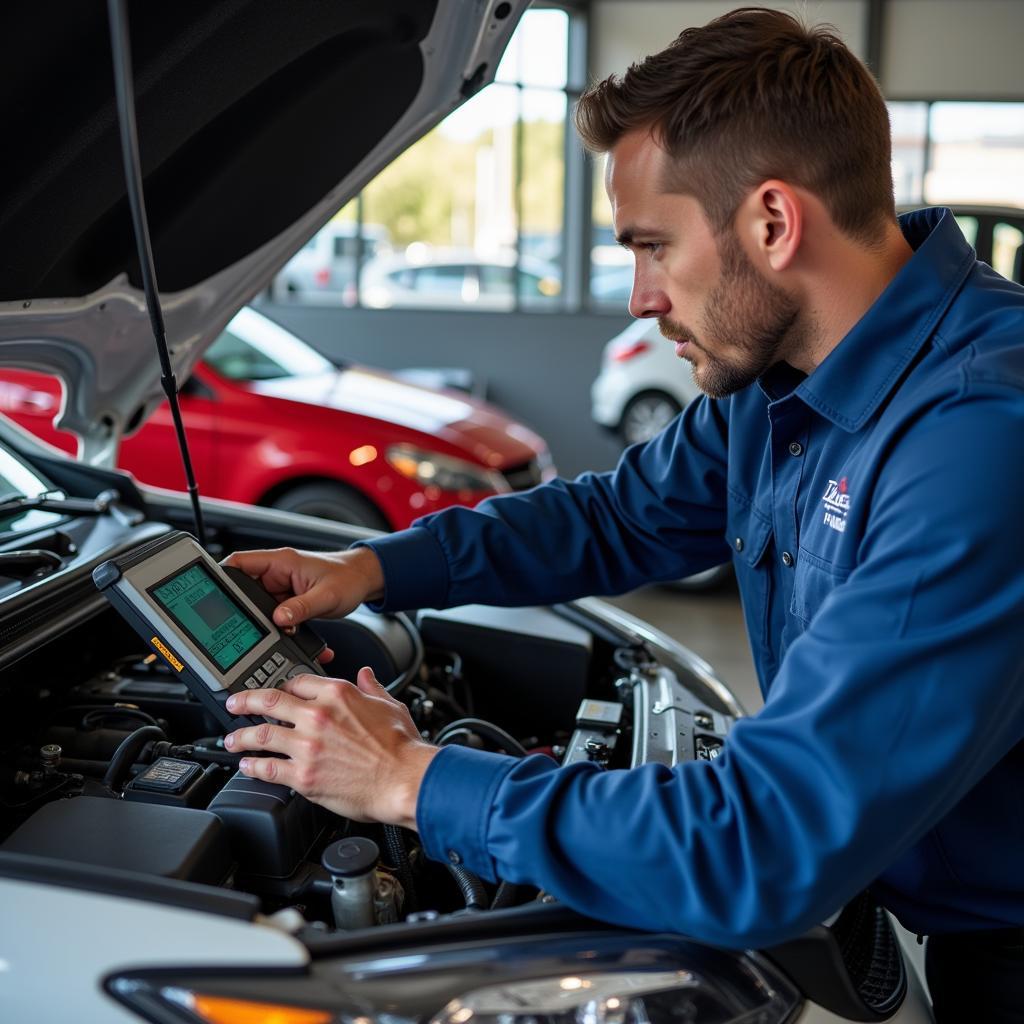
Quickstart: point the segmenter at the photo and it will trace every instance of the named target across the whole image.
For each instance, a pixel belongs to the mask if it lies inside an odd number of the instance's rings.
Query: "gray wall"
[[[701,25],[734,9],[746,5],[745,0],[595,0],[591,7],[592,57],[591,77],[601,79],[611,74],[620,74],[632,63],[667,46],[686,27]],[[813,24],[825,22],[832,24],[849,47],[864,58],[866,19],[866,0],[793,0],[773,3],[762,0],[759,5],[788,11]]]
[[[465,366],[487,383],[487,397],[546,438],[562,475],[574,476],[586,469],[611,469],[621,449],[619,445],[590,419],[589,387],[598,373],[603,345],[629,322],[628,316],[585,314],[508,314],[461,312],[347,310],[296,304],[280,305],[267,302],[259,306],[263,312],[303,338],[331,359],[346,359],[384,368]]]
[[[1024,75],[1021,70],[1024,39],[1024,2],[1016,0],[889,0],[884,10],[881,84],[886,95],[901,99],[1024,99]]]
[[[1024,39],[1024,2],[1020,0],[885,0],[883,9],[880,82],[884,93],[893,99],[1024,99],[1024,77],[1021,73],[1021,44]],[[592,53],[592,77],[599,78],[624,71],[631,62],[665,47],[684,27],[700,25],[743,4],[746,0],[595,0],[591,7]],[[831,23],[854,52],[866,57],[868,0],[769,0],[763,5],[793,12],[809,23]]]

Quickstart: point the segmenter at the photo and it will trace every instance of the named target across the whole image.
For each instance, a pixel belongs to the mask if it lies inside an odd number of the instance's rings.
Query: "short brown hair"
[[[647,126],[676,164],[666,188],[695,195],[718,233],[730,225],[743,196],[763,181],[775,177],[807,189],[820,197],[838,228],[864,243],[876,242],[886,222],[895,220],[891,167],[891,139],[887,107],[876,82],[864,65],[827,26],[808,28],[790,14],[761,8],[741,8],[699,27],[685,29],[669,47],[632,65],[622,77],[612,76],[589,89],[580,99],[575,116],[577,129],[588,150],[606,153],[628,131]]]

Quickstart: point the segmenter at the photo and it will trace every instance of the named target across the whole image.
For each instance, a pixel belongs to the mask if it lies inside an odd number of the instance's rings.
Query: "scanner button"
[[[244,686],[251,689],[260,687],[260,683],[253,677],[248,677],[244,682]]]
[[[274,652],[272,656],[274,662],[277,666],[281,666],[285,664],[286,660],[284,656],[279,652]]]
[[[292,668],[287,674],[287,678],[291,678],[303,674],[315,674],[313,669],[307,665],[301,664]]]
[[[262,670],[269,675],[273,674],[276,669],[276,664],[272,659],[268,659],[262,666]]]
[[[255,679],[261,684],[265,682],[268,677],[266,673],[262,669],[257,669],[254,673]]]

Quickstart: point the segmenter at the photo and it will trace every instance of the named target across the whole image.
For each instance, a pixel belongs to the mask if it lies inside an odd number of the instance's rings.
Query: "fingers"
[[[286,691],[282,688],[277,688],[250,690],[233,694],[226,701],[227,710],[236,715],[263,716],[294,724],[299,716],[304,702]]]
[[[285,680],[281,685],[280,689],[304,701],[313,701],[324,696],[325,688],[331,681],[324,677],[306,673]]]
[[[334,660],[335,655],[333,650],[326,646],[317,657],[317,661],[322,665],[328,664]]]
[[[319,579],[303,593],[287,598],[278,605],[274,612],[274,622],[281,627],[292,627],[309,620],[321,617],[336,617],[344,611],[349,610],[349,604],[344,602],[338,590],[324,579]]]
[[[377,556],[364,547],[353,552],[320,553],[282,548],[232,553],[223,564],[235,567],[256,579],[280,602],[274,612],[273,620],[279,628],[289,631],[299,624],[315,618],[338,618],[347,614],[362,601],[370,597],[384,595],[383,571]]]
[[[374,696],[388,696],[385,688],[378,682],[373,671],[370,667],[366,666],[359,670],[356,680],[357,687],[364,693]]]
[[[239,770],[248,777],[296,788],[295,778],[296,772],[293,762],[275,757],[249,757],[240,759]]]
[[[258,582],[279,601],[292,595],[296,589],[294,585],[297,553],[290,549],[272,549],[232,553],[220,563],[226,567],[236,568]]]
[[[311,701],[327,699],[332,700],[338,697],[338,686],[351,687],[351,683],[347,680],[327,678],[311,674],[302,674],[283,681],[280,688],[290,694],[307,701]],[[365,666],[359,670],[356,680],[357,689],[367,695],[393,700],[384,688],[377,680],[371,668]]]
[[[290,635],[298,624],[319,616],[335,616],[348,611],[353,602],[345,606],[341,589],[335,586],[333,580],[336,570],[327,557],[288,548],[233,552],[221,564],[237,568],[258,581],[280,602],[273,614],[273,622]]]
[[[259,725],[244,727],[225,736],[224,743],[227,749],[234,752],[247,751],[266,751],[292,757],[304,748],[304,741],[296,737],[296,730],[265,722]]]
[[[241,570],[251,577],[257,579],[269,572],[274,565],[279,552],[267,550],[253,550],[241,552],[235,552],[223,559],[221,565],[232,566]]]

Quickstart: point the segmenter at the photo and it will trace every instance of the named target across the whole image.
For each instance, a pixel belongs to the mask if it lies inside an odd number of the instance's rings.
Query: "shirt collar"
[[[851,432],[861,429],[894,388],[907,367],[928,340],[975,262],[975,253],[962,234],[950,209],[930,208],[900,216],[900,226],[908,242],[915,251],[881,295],[823,362],[796,389],[794,394],[836,425]]]

